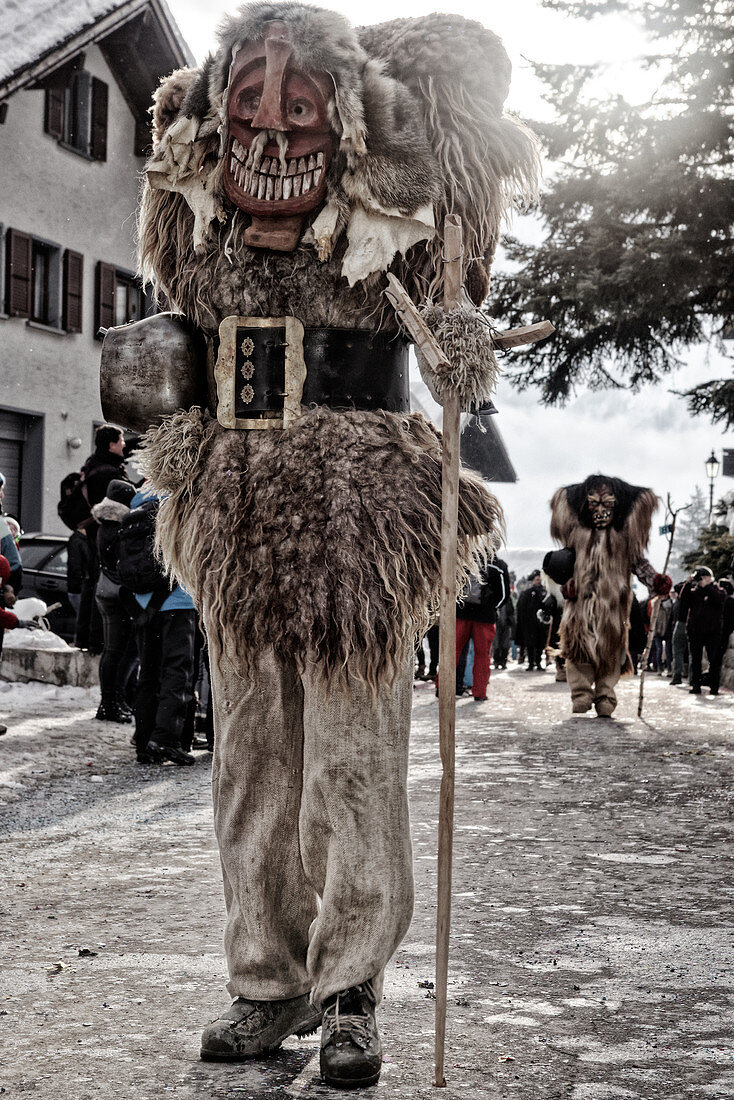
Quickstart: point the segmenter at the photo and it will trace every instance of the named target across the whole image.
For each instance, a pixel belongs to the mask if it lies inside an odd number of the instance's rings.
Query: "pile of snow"
[[[5,649],[66,650],[72,649],[67,642],[53,632],[41,629],[16,628],[5,632],[3,645]],[[11,611],[21,620],[30,620],[45,616],[47,609],[46,603],[36,597],[28,597],[17,600]]]
[[[72,648],[64,639],[50,631],[17,628],[5,633],[3,644],[5,650],[27,649],[42,650],[67,651]]]
[[[61,686],[36,682],[21,683],[0,681],[0,709],[4,713],[27,710],[31,712],[41,704],[53,704],[63,707],[72,707],[78,709],[85,709],[96,707],[99,701],[99,688],[83,688],[72,686]]]

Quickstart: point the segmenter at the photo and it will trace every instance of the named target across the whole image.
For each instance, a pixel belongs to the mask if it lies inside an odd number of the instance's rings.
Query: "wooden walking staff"
[[[438,882],[437,896],[435,1086],[445,1088],[444,1065],[449,942],[450,928],[455,765],[456,574],[459,489],[460,405],[458,393],[454,390],[443,401],[442,517],[441,540],[440,637],[439,662],[439,719],[440,751],[443,770],[439,809]],[[434,371],[448,367],[445,355],[403,286],[392,273],[387,275],[388,285],[384,292],[400,320]],[[460,308],[463,295],[462,228],[459,216],[449,214],[444,223],[443,259],[444,263],[444,309]],[[548,320],[493,335],[495,347],[505,349],[536,342],[552,334],[554,327]]]
[[[445,1087],[444,1066],[451,900],[455,765],[456,586],[459,485],[460,413],[459,394],[452,388],[443,401],[442,505],[439,669],[439,726],[440,752],[443,771],[440,792],[439,819],[436,958],[435,1087]],[[463,278],[461,219],[455,215],[448,215],[444,224],[444,310],[457,308],[461,305]]]
[[[661,598],[655,595],[652,605],[650,627],[644,652],[641,659],[639,696],[638,701],[638,718],[642,715],[644,696],[644,683],[648,659],[654,638],[654,634]],[[666,514],[670,513],[672,517],[669,535],[667,552],[662,572],[663,576],[667,573],[671,555],[677,517],[678,513],[688,507],[689,504],[673,511],[669,492],[668,492]]]

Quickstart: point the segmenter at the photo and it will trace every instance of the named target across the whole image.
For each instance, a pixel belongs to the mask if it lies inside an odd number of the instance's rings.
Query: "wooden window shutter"
[[[65,126],[65,88],[63,84],[47,87],[45,94],[45,109],[44,128],[47,133],[58,140],[63,139]]]
[[[96,305],[95,336],[97,336],[100,328],[108,328],[114,326],[115,318],[116,268],[112,265],[101,262],[97,263],[96,282]]]
[[[80,333],[82,328],[83,276],[83,254],[70,250],[66,250],[64,256],[63,311],[63,327],[65,331],[72,333]]]
[[[32,263],[33,249],[32,236],[10,228],[7,232],[7,311],[10,316],[30,317],[31,311],[32,276]]]
[[[106,161],[107,143],[108,88],[106,83],[93,76],[92,83],[91,145],[90,152],[94,160]]]

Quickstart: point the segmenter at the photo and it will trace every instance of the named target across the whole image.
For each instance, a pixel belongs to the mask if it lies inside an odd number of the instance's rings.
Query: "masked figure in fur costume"
[[[399,277],[417,304],[442,293],[441,243],[434,230],[448,211],[460,214],[464,228],[467,304],[453,316],[431,306],[436,333],[473,350],[471,370],[457,356],[450,376],[427,377],[436,394],[458,383],[464,408],[492,392],[495,366],[488,329],[474,307],[484,299],[501,220],[511,202],[534,190],[537,165],[534,143],[518,123],[502,114],[511,67],[499,39],[478,24],[439,14],[355,30],[336,13],[288,2],[248,4],[221,27],[219,49],[199,70],[174,72],[155,96],[154,145],[140,211],[141,271],[209,343],[208,391],[202,406],[169,415],[148,433],[146,470],[162,501],[156,542],[169,568],[198,601],[211,645],[216,734],[212,789],[227,908],[225,942],[234,1005],[203,1033],[202,1057],[234,1060],[261,1054],[323,1022],[321,1066],[326,1081],[343,1086],[373,1084],[380,1072],[381,1052],[374,1011],[381,998],[384,966],[408,929],[413,905],[406,779],[414,638],[432,620],[439,602],[441,436],[421,417],[407,412],[407,344],[383,295],[388,268]],[[498,505],[481,480],[466,472],[460,481],[459,554],[461,579],[495,543],[502,519]]]
[[[565,601],[560,630],[561,650],[566,660],[566,677],[571,689],[573,713],[584,713],[594,706],[599,717],[611,717],[617,703],[614,688],[620,676],[633,670],[627,647],[632,573],[656,595],[666,595],[673,583],[669,577],[656,573],[643,554],[649,539],[652,515],[659,502],[652,489],[633,486],[619,479],[599,474],[588,477],[584,482],[559,489],[551,500],[551,535],[567,549],[550,553],[543,564],[550,577],[563,584]],[[554,566],[567,570],[562,574],[556,573]]]

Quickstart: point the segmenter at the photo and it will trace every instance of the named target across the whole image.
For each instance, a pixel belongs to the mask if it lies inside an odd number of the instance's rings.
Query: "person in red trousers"
[[[490,651],[495,636],[498,610],[510,596],[510,581],[507,565],[503,560],[496,558],[483,568],[479,577],[472,580],[469,590],[457,604],[456,637],[456,654],[458,667],[462,651],[471,637],[474,644],[474,655],[472,693],[475,702],[485,701],[490,674]]]

